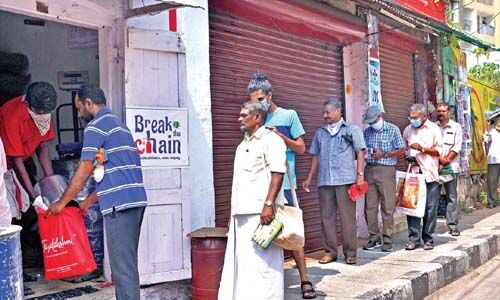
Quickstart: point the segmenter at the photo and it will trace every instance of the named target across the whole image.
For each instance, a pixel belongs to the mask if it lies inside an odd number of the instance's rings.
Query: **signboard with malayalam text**
[[[126,107],[126,123],[132,134],[136,146],[141,158],[141,162],[144,167],[186,167],[189,165],[188,146],[188,114],[187,109],[179,108]]]

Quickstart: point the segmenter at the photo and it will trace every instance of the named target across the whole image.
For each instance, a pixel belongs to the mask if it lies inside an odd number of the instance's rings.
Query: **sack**
[[[283,224],[282,230],[273,241],[274,244],[279,247],[288,250],[299,250],[304,247],[305,242],[304,229],[302,210],[298,207],[286,206],[277,206],[275,216],[276,220]]]
[[[74,207],[67,207],[59,214],[45,218],[45,210],[37,208],[39,228],[43,251],[44,259],[45,278],[51,280],[69,277],[86,274],[93,271],[97,268],[89,242],[86,229],[78,208]]]
[[[415,174],[408,172],[403,172],[397,171],[396,174],[397,189],[396,200],[396,212],[415,217],[423,217],[425,213],[426,201],[426,191],[427,193],[425,178],[423,174]]]
[[[283,228],[273,242],[278,247],[288,250],[299,250],[304,247],[305,241],[304,227],[302,210],[299,208],[293,180],[287,162],[287,175],[289,179],[291,193],[293,201],[293,206],[276,206],[275,217],[279,222],[283,224]]]

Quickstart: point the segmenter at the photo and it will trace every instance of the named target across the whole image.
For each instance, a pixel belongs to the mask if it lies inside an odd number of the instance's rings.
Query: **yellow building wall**
[[[477,14],[484,14],[493,16],[500,12],[500,0],[494,0],[493,5],[484,4],[477,1],[467,5],[467,8],[476,10]],[[475,33],[474,35],[486,42],[487,42],[498,47],[500,46],[500,15],[495,17],[494,27],[495,25],[495,35],[491,36],[483,34]],[[477,19],[472,21],[477,22]]]

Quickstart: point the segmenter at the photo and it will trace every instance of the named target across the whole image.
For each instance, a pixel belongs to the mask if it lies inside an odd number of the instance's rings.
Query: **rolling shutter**
[[[306,132],[304,138],[308,152],[315,129],[323,125],[322,112],[324,100],[330,97],[341,97],[343,92],[343,72],[341,46],[336,44],[297,36],[249,22],[216,9],[210,9],[209,19],[210,33],[210,55],[214,166],[216,221],[216,226],[227,226],[230,210],[230,200],[235,149],[242,139],[237,120],[241,103],[248,99],[246,88],[249,80],[254,72],[265,72],[269,77],[274,89],[273,99],[278,106],[293,109],[297,111]],[[316,187],[309,193],[305,193],[302,189],[298,189],[298,195],[303,209],[306,233],[306,250],[322,248],[320,235],[321,229]],[[310,165],[310,154],[297,155],[296,169],[298,185],[305,179]]]
[[[381,38],[379,48],[381,75],[381,92],[385,110],[384,119],[398,126],[402,132],[409,123],[408,119],[408,110],[412,104],[416,103],[415,85],[414,44],[405,39],[402,43],[397,43],[402,40],[395,37],[390,38]],[[398,162],[398,168],[406,169],[406,163],[402,158]]]

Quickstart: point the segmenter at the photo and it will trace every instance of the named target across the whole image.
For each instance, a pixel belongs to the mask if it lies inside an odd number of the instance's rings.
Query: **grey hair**
[[[331,98],[324,101],[324,106],[329,105],[331,105],[334,109],[338,109],[342,111],[342,102],[339,100],[335,98]]]
[[[261,101],[254,101],[250,100],[245,102],[241,105],[242,108],[247,109],[248,109],[250,115],[254,115],[259,114],[263,119],[264,121],[266,118],[266,114],[267,114],[262,105],[260,102]]]
[[[409,112],[412,113],[417,112],[422,114],[427,115],[427,111],[425,105],[421,104],[422,103],[417,103],[410,106]]]
[[[248,85],[247,90],[248,94],[250,94],[256,91],[261,90],[266,94],[270,93],[273,89],[271,84],[268,79],[266,74],[262,73],[254,73]]]

